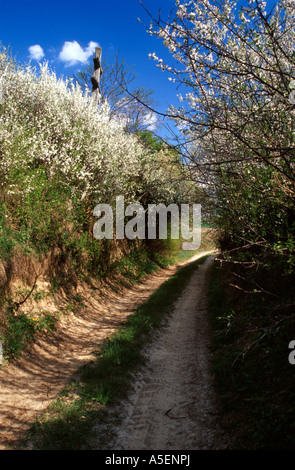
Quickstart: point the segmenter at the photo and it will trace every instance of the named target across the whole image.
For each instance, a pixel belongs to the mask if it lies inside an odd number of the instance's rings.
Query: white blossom
[[[21,171],[23,176],[23,195],[33,190],[42,171],[48,179],[59,176],[65,187],[71,188],[72,194],[95,197],[97,201],[111,202],[115,196],[124,194],[126,202],[131,201],[145,192],[147,187],[151,188],[156,199],[164,201],[178,197],[180,185],[171,185],[169,171],[164,167],[158,153],[152,156],[135,135],[124,133],[123,125],[110,118],[108,103],[97,106],[88,89],[84,95],[78,85],[72,80],[64,80],[56,77],[55,73],[50,71],[47,63],[42,64],[38,69],[17,67],[9,63],[5,52],[0,52],[0,79],[2,84],[4,101],[0,110],[0,144],[1,156],[0,167],[1,181],[7,184],[7,191],[11,194],[17,190],[10,176]],[[150,113],[149,122],[151,128],[155,123],[155,116]]]

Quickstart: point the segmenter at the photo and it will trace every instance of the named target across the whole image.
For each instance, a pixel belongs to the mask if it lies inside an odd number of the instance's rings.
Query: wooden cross
[[[94,99],[98,102],[99,102],[101,98],[101,94],[99,86],[100,78],[102,73],[103,73],[101,65],[101,61],[102,49],[101,47],[96,47],[95,50],[95,57],[93,58],[94,66],[94,72],[92,78],[91,76],[92,88],[92,95]]]

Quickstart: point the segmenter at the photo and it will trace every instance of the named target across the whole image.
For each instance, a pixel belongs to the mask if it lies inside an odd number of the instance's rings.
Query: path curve
[[[103,296],[97,291],[93,291],[85,286],[80,287],[85,307],[79,314],[70,314],[61,318],[53,335],[47,338],[41,337],[25,352],[21,358],[4,367],[0,367],[0,450],[13,448],[39,415],[50,405],[80,366],[95,358],[93,351],[108,337],[119,328],[121,324],[134,310],[138,305],[144,301],[181,266],[192,260],[188,260],[175,266],[159,270],[156,274],[152,274],[132,288],[124,289],[117,293],[110,290]],[[192,259],[205,255],[208,252],[203,252]]]
[[[157,339],[146,352],[149,359],[148,365],[135,381],[133,393],[123,406],[121,411],[124,417],[122,422],[117,429],[117,437],[112,449],[121,450],[185,450],[224,449],[226,444],[218,426],[218,414],[210,365],[210,324],[207,311],[207,292],[209,271],[215,256],[210,256],[193,274],[187,286],[174,306],[168,324],[160,332]]]

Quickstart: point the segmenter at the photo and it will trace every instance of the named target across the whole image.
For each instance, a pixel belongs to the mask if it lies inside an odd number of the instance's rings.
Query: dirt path
[[[160,332],[160,336],[148,350],[149,364],[134,384],[135,391],[123,408],[124,419],[117,431],[117,438],[113,448],[128,450],[185,450],[222,449],[226,448],[226,442],[222,442],[225,438],[218,430],[217,412],[210,370],[210,330],[206,306],[207,283],[209,270],[214,256],[212,256],[194,272],[188,285],[175,306],[167,326]]]
[[[166,280],[176,271],[177,266],[160,270],[157,274],[150,276],[132,289],[125,289],[116,294],[110,290],[107,296],[101,296],[99,292],[83,290],[83,299],[85,307],[79,315],[70,314],[60,320],[56,331],[48,340],[40,338],[33,346],[29,348],[22,358],[13,362],[7,366],[0,368],[0,449],[13,448],[17,441],[37,418],[57,396],[76,370],[88,361],[94,358],[93,351],[100,343],[117,329],[125,318],[132,313],[136,306],[145,300]],[[201,253],[198,257],[206,253]]]

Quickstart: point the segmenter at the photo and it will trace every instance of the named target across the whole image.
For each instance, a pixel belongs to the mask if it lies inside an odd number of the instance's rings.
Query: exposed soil
[[[174,307],[167,325],[162,329],[154,342],[146,351],[149,361],[147,368],[134,381],[134,391],[121,410],[125,418],[117,430],[117,438],[112,449],[131,450],[184,450],[227,449],[227,438],[218,427],[218,412],[214,392],[213,382],[210,366],[210,324],[206,307],[209,270],[214,256],[210,256],[193,274],[188,285]]]
[[[205,319],[205,279],[209,264],[207,263],[193,275],[190,285],[179,302],[167,331],[163,332],[161,343],[151,352],[151,364],[155,372],[146,374],[141,385],[141,389],[146,398],[141,398],[128,421],[128,425],[120,435],[120,445],[129,448],[158,448],[152,446],[163,446],[185,448],[196,446],[211,446],[213,441],[213,423],[207,412],[213,410],[213,400],[211,382],[209,371],[209,354],[208,350],[209,334],[207,319]],[[39,415],[51,404],[78,368],[94,357],[93,352],[105,338],[114,332],[132,311],[176,271],[179,265],[160,270],[132,288],[122,289],[118,294],[110,289],[105,296],[98,291],[83,287],[83,301],[85,306],[79,314],[70,314],[61,318],[54,333],[49,338],[41,337],[18,359],[0,368],[0,449],[12,449]],[[153,442],[148,435],[157,430],[157,421],[160,431]],[[180,437],[185,428],[187,440]],[[158,391],[165,387],[165,394]],[[143,387],[143,383],[149,383],[149,387]],[[137,407],[142,403],[142,411]],[[165,426],[164,420],[170,426]]]

